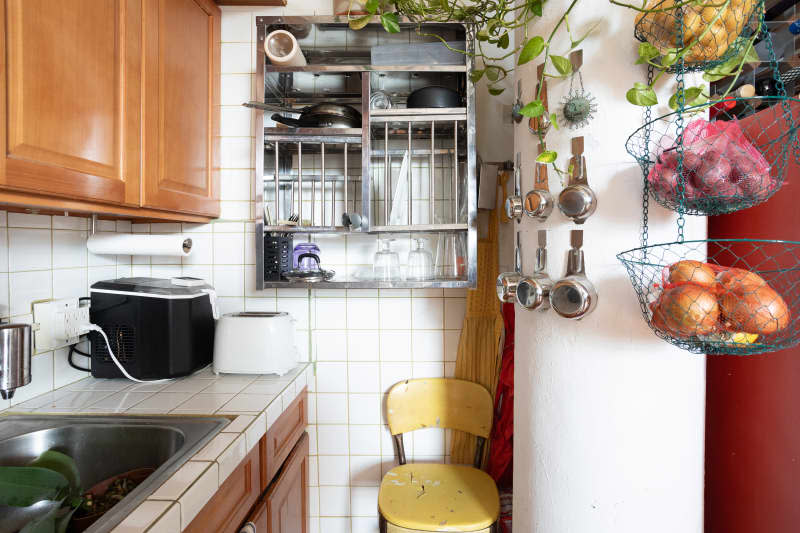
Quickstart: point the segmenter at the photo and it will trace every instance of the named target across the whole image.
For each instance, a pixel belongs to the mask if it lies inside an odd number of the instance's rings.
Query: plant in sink
[[[113,476],[96,484],[84,492],[81,487],[80,475],[75,461],[69,456],[54,450],[48,450],[26,466],[0,466],[0,506],[4,505],[17,509],[0,517],[0,533],[78,533],[85,530],[132,491],[153,472],[154,468],[141,468]]]
[[[0,518],[0,532],[41,533],[65,533],[71,518],[82,501],[80,476],[73,458],[54,450],[47,450],[27,466],[0,466],[0,505],[9,506],[16,509]]]

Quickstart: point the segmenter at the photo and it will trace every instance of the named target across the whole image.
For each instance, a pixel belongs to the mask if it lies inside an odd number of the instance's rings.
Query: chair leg
[[[379,533],[386,533],[387,531],[387,522],[385,518],[379,513]]]

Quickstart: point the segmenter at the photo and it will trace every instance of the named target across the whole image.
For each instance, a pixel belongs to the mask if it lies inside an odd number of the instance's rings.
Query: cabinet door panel
[[[145,169],[144,206],[216,216],[219,211],[219,148],[219,46],[220,10],[209,0],[145,0]]]
[[[276,480],[270,488],[266,497],[268,533],[306,533],[307,529],[306,517],[307,513],[307,486],[309,439],[308,434],[304,433],[284,464]]]
[[[0,84],[2,131],[0,138],[4,151],[0,168],[0,186],[46,194],[116,203],[139,204],[141,116],[141,0],[72,0],[68,2],[54,2],[47,0],[7,0],[0,5],[0,19],[6,30],[0,45],[3,59]]]

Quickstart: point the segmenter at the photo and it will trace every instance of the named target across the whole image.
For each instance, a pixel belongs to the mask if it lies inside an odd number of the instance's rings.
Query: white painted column
[[[644,81],[645,69],[634,66],[637,43],[633,37],[633,13],[602,0],[583,0],[570,20],[576,35],[601,20],[591,37],[583,43],[585,88],[596,96],[599,110],[590,125],[575,132],[566,128],[548,133],[548,148],[559,151],[559,165],[566,168],[572,135],[585,135],[589,182],[600,198],[597,213],[583,225],[587,274],[597,287],[600,302],[594,314],[579,322],[558,318],[552,311],[542,314],[517,307],[515,368],[514,531],[541,533],[676,533],[702,532],[703,524],[703,486],[705,358],[683,352],[655,337],[644,321],[626,273],[614,255],[639,244],[642,179],[639,168],[625,150],[625,140],[641,123],[641,109],[626,102],[624,93],[636,81]],[[554,280],[563,274],[570,229],[577,228],[556,210],[544,225],[527,218],[515,227],[522,232],[524,272],[533,271],[537,229],[549,228],[549,271]],[[536,143],[525,122],[515,128],[515,151],[522,151],[523,193],[531,189]],[[674,241],[676,236],[675,216],[651,202],[650,243]],[[546,18],[529,28],[529,35],[547,36],[569,1],[551,0],[544,5]],[[519,69],[526,103],[533,98],[537,60]],[[550,81],[550,109],[556,110],[570,80]],[[705,219],[698,218],[687,223],[687,239],[705,237]],[[565,54],[568,40],[563,33],[554,43],[553,54]],[[550,189],[556,196],[563,186],[550,172]],[[672,87],[670,82],[659,89],[663,102]],[[654,117],[668,111],[663,107],[654,110]]]

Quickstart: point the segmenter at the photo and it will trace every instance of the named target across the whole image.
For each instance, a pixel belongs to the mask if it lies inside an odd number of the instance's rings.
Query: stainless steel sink
[[[27,464],[46,450],[54,449],[70,456],[76,461],[84,490],[112,476],[139,468],[151,467],[157,470],[86,531],[92,533],[107,532],[122,520],[199,450],[228,423],[228,419],[221,417],[149,417],[127,416],[44,416],[11,415],[0,418],[0,466],[21,466]],[[0,533],[19,530],[19,523],[36,510],[27,507],[27,511],[0,505]]]

